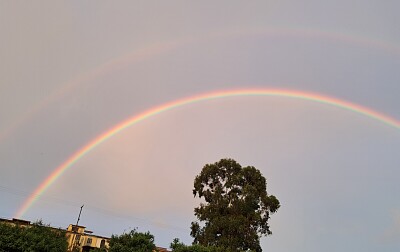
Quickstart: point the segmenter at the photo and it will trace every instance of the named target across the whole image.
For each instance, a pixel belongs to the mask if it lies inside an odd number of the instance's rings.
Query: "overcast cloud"
[[[318,93],[359,104],[400,120],[400,56],[399,3],[395,1],[281,1],[203,1],[199,2],[177,1],[44,1],[40,3],[24,1],[0,1],[0,195],[0,217],[11,219],[32,191],[57,167],[88,142],[118,123],[147,109],[181,98],[211,91],[243,88],[275,88]],[[269,193],[276,195],[283,206],[271,219],[272,236],[262,239],[262,248],[269,251],[398,251],[399,217],[400,131],[377,120],[332,106],[308,101],[279,97],[236,97],[192,104],[173,109],[134,125],[100,145],[73,165],[41,196],[22,218],[30,220],[42,219],[47,223],[63,227],[75,222],[81,205],[85,204],[80,223],[96,233],[109,236],[135,227],[154,234],[158,245],[167,247],[176,236],[186,243],[191,243],[189,227],[194,217],[192,208],[201,202],[191,194],[194,179],[204,165],[229,156],[242,164],[255,166],[267,177]]]

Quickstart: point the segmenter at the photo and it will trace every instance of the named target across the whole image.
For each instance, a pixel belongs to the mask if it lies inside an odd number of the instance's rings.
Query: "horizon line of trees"
[[[0,222],[0,252],[34,252],[38,251],[47,252],[67,252],[68,246],[66,230],[54,228],[40,220],[38,220],[29,225],[24,225],[4,222]],[[120,235],[113,234],[110,239],[108,248],[95,248],[90,251],[94,252],[149,252],[156,251],[156,248],[154,236],[149,232],[138,232],[136,228],[128,232],[125,232]],[[180,242],[177,237],[170,243],[170,248],[175,252],[221,252],[226,250],[217,249],[211,246],[209,247],[198,245],[193,245],[189,246]]]

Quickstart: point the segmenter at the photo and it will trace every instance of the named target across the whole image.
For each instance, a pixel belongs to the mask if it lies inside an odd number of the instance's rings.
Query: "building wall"
[[[100,248],[103,244],[107,249],[109,245],[109,238],[95,235],[89,233],[85,233],[85,227],[81,226],[77,226],[70,224],[67,229],[68,250],[71,251],[73,250],[74,246],[78,247],[80,252],[86,250],[90,248]],[[102,245],[102,241],[104,241],[103,243]]]

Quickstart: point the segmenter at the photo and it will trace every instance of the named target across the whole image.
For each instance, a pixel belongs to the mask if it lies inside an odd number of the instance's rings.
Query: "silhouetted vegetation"
[[[270,215],[278,210],[281,205],[275,196],[267,194],[266,185],[266,180],[258,169],[251,166],[243,167],[233,159],[223,159],[213,164],[206,164],[199,175],[194,179],[194,185],[193,194],[205,200],[206,201],[194,209],[196,216],[200,222],[192,222],[191,229],[191,236],[195,238],[193,243],[207,247],[223,248],[227,251],[262,251],[260,244],[260,237],[264,235],[268,235],[272,233],[268,224]],[[201,247],[191,247],[195,250],[186,250],[185,246],[175,242],[176,251],[211,251]]]
[[[154,236],[148,232],[145,233],[137,232],[135,228],[128,233],[124,233],[121,235],[112,235],[109,244],[109,252],[152,252],[156,247],[154,243]]]
[[[225,249],[213,246],[205,246],[197,244],[191,245],[186,245],[180,242],[178,238],[174,239],[170,246],[173,252],[223,252],[227,251]]]
[[[64,230],[51,228],[51,227],[42,223],[42,221],[38,221],[28,226],[15,225],[8,223],[0,223],[0,252],[19,252],[32,251],[55,252],[65,252],[67,249],[67,242],[66,235]]]

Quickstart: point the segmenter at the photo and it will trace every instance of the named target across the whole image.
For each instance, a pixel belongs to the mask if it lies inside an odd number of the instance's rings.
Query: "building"
[[[18,219],[14,218],[10,220],[11,219],[8,219],[0,218],[0,222],[7,223],[13,225],[17,225],[27,227],[25,226],[30,226],[31,224],[31,222],[26,220]]]
[[[68,251],[73,251],[74,247],[78,248],[78,251],[83,252],[89,251],[95,248],[108,248],[109,244],[109,238],[101,236],[94,235],[92,231],[84,230],[87,228],[83,226],[78,226],[70,224],[67,229],[66,232],[68,244]]]

